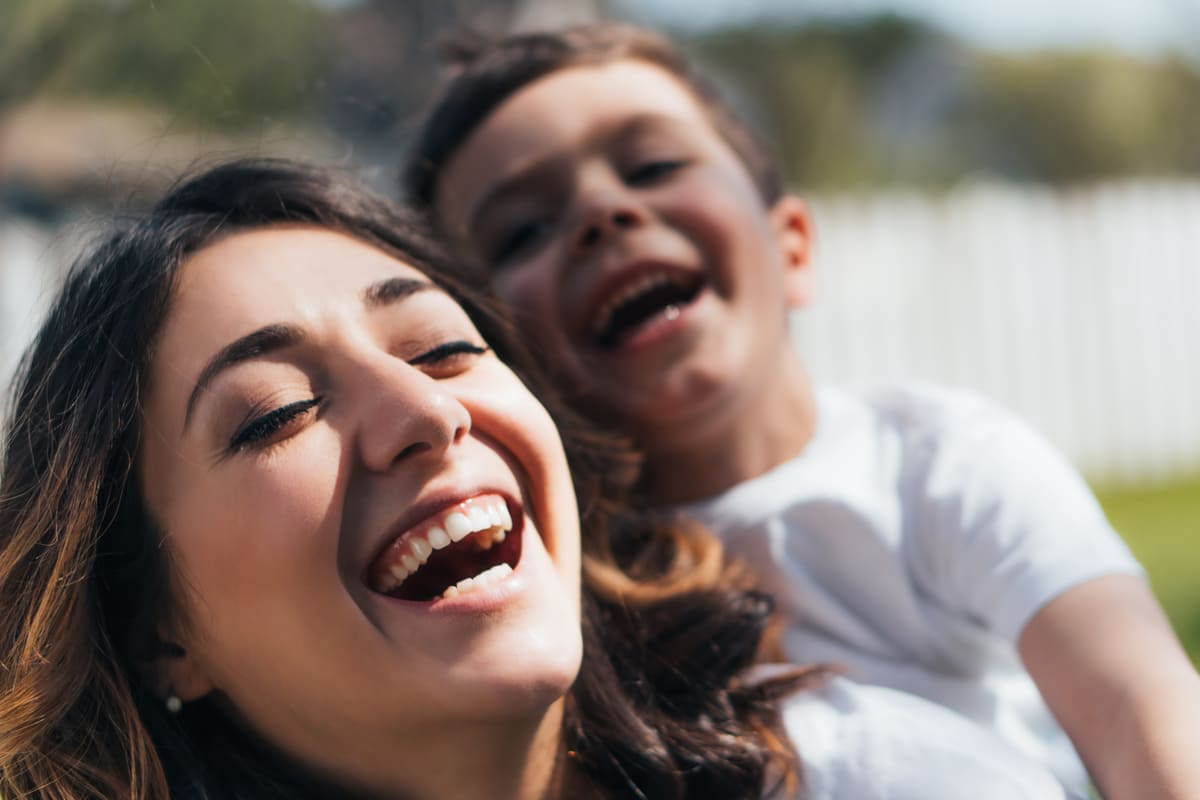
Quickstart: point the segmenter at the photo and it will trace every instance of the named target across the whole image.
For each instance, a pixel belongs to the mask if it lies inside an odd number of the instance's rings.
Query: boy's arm
[[[1182,649],[1162,611],[1143,578],[1126,575],[1111,575],[1092,579],[1062,593],[1034,615],[1021,634],[1017,645],[1027,668],[1049,706],[1073,742],[1103,797],[1113,800],[1152,798],[1200,798],[1200,678]]]

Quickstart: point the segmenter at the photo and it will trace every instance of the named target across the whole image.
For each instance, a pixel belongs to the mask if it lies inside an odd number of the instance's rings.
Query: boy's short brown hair
[[[783,193],[783,175],[768,148],[732,111],[709,83],[695,73],[679,50],[664,37],[636,26],[608,23],[594,23],[551,32],[524,33],[496,39],[462,33],[446,44],[453,71],[416,138],[400,180],[407,199],[426,211],[434,205],[439,171],[469,136],[498,105],[525,86],[558,70],[575,66],[601,65],[624,59],[644,61],[667,71],[693,93],[718,133],[742,160],[765,203],[772,206]]]

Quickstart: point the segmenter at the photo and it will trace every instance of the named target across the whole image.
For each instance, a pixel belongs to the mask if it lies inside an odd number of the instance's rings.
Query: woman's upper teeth
[[[494,495],[486,495],[461,502],[416,529],[408,531],[387,548],[376,561],[371,570],[370,583],[373,590],[383,593],[392,592],[405,580],[427,562],[433,552],[443,549],[474,534],[487,531],[473,539],[476,548],[486,549],[504,540],[514,524],[504,498]]]

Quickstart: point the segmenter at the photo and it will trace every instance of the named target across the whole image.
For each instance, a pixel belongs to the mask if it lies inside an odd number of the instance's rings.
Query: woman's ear
[[[770,216],[783,262],[785,298],[788,308],[799,308],[809,304],[815,291],[815,275],[811,259],[812,251],[812,231],[811,220],[806,204],[796,195],[785,194],[771,207]]]
[[[169,638],[160,638],[157,644],[153,663],[149,665],[155,690],[165,703],[172,697],[184,702],[197,700],[206,695],[214,688],[203,667],[189,650]]]

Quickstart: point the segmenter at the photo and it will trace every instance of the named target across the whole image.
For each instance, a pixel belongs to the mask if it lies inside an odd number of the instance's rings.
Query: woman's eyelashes
[[[434,377],[447,377],[467,369],[474,358],[487,352],[489,348],[467,340],[455,340],[440,344],[421,353],[407,361],[410,365],[415,366]]]
[[[284,404],[257,416],[251,411],[251,419],[239,428],[230,441],[228,447],[230,454],[268,446],[286,437],[291,430],[320,409],[323,402],[322,395]],[[438,344],[408,359],[407,363],[435,379],[448,378],[468,370],[474,358],[488,352],[488,348],[468,340],[453,340]]]
[[[317,409],[322,401],[320,396],[285,404],[252,419],[237,431],[230,442],[229,452],[238,452],[271,443],[279,435],[292,425],[299,422],[307,415]]]

